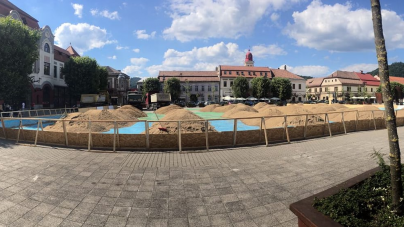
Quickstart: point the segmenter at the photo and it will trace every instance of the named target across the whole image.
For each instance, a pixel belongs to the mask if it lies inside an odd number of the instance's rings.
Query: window
[[[371,88],[371,92],[373,92],[373,88]]]
[[[57,65],[54,65],[54,78],[57,78],[57,71],[58,73],[57,69]]]
[[[248,75],[251,75],[251,72],[248,72]]]
[[[309,90],[310,94],[311,92],[311,87]]]
[[[351,91],[351,87],[349,85],[347,88],[348,93],[349,92]]]
[[[23,18],[22,19],[24,24],[27,25],[27,22],[25,17]]]
[[[204,91],[204,85],[201,86],[201,91]]]
[[[299,84],[299,89],[302,89],[301,84]]]
[[[322,92],[322,88],[320,88],[320,92]]]
[[[229,73],[230,76],[232,74],[230,70]]]
[[[325,92],[328,92],[328,87],[326,87],[325,90]]]
[[[223,87],[227,87],[227,81],[224,81]]]
[[[317,88],[315,88],[315,92],[317,93]]]
[[[239,72],[237,70],[237,75],[239,75]]]
[[[256,75],[254,71],[253,73],[254,77]]]
[[[44,48],[44,52],[50,53],[50,48],[48,43],[45,43]]]
[[[215,85],[215,91],[218,91],[219,90],[217,85]]]
[[[50,63],[44,62],[44,74],[46,75],[50,75]]]
[[[224,72],[225,76],[227,73],[225,70]]]
[[[208,85],[208,91],[211,91],[211,86]]]
[[[233,85],[233,81],[230,81],[230,87],[234,86]]]
[[[182,91],[185,91],[185,86],[182,86]]]
[[[195,91],[198,91],[198,85],[195,85]]]
[[[63,68],[64,65],[60,63],[59,65],[60,69],[60,74],[59,72],[60,78],[60,79],[64,79],[64,76],[62,72]]]
[[[244,75],[244,72],[241,72],[241,75]]]
[[[334,87],[334,91],[337,92],[338,92],[338,87]]]
[[[295,89],[295,84],[292,84],[292,89]]]
[[[361,92],[361,87],[358,87],[358,92]]]
[[[267,76],[267,72],[265,72],[265,76]]]
[[[189,91],[192,91],[192,85],[189,86]]]
[[[260,72],[260,76],[262,76],[262,72]]]

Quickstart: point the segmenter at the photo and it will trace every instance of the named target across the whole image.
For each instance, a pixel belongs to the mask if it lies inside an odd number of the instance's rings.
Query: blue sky
[[[53,31],[57,45],[66,48],[71,44],[79,53],[96,59],[100,65],[106,65],[122,70],[130,76],[147,77],[156,77],[160,70],[214,70],[217,65],[242,65],[246,51],[250,48],[254,56],[255,66],[265,66],[276,68],[286,64],[289,70],[297,74],[319,77],[328,75],[336,70],[358,71],[362,69],[366,72],[377,68],[377,61],[374,49],[373,32],[370,7],[370,0],[345,1],[337,0],[167,0],[134,0],[130,1],[104,0],[93,1],[87,0],[50,0],[45,2],[41,0],[9,0],[37,19],[41,27],[48,25]],[[401,0],[382,0],[384,34],[387,42],[389,63],[404,61],[404,6]]]

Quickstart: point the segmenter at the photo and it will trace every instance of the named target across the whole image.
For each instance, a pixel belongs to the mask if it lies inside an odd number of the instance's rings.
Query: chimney
[[[287,70],[287,67],[285,63],[284,68],[284,70]]]
[[[361,71],[360,69],[361,74],[364,74],[362,69]]]

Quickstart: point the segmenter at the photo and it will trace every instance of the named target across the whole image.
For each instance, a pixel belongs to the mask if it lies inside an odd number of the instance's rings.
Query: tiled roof
[[[70,57],[70,53],[62,48],[55,45],[54,46],[54,59],[62,62],[66,62],[68,61]]]
[[[313,79],[308,79],[306,82],[306,86],[307,88],[314,87],[320,87],[324,79],[325,78],[311,78]]]
[[[247,72],[249,71],[254,72],[252,71],[258,72],[262,71],[263,72],[268,72],[272,69],[269,69],[269,67],[260,67],[242,66],[233,66],[221,65],[219,66],[221,71],[242,71]]]
[[[302,77],[298,76],[297,75],[286,70],[278,69],[271,69],[271,70],[273,73],[275,77],[279,77],[283,78],[294,79],[305,80]]]
[[[159,76],[169,76],[173,77],[173,76],[177,77],[184,76],[201,77],[209,76],[213,77],[218,76],[216,71],[159,71]]]
[[[26,25],[30,27],[35,29],[39,29],[39,25],[37,20],[33,17],[10,2],[11,1],[5,0],[0,0],[0,15],[8,16],[11,10],[16,10],[20,15],[23,20],[24,17],[26,21]]]
[[[218,82],[220,81],[219,77],[215,76],[208,76],[202,77],[204,76],[158,76],[160,82],[162,82],[171,78],[175,78],[174,77],[178,79],[182,82],[188,81],[191,82]]]
[[[125,74],[120,71],[113,68],[109,66],[103,66],[106,68],[109,75],[114,75]]]
[[[404,84],[404,78],[402,77],[396,77],[390,76],[389,79],[390,77],[390,82],[397,82],[403,84]]]
[[[74,57],[79,56],[80,56],[75,50],[72,46],[70,46],[66,49],[70,54],[70,55]]]
[[[356,72],[356,74],[360,79],[361,81],[366,83],[366,85],[371,86],[378,86],[380,85],[380,81],[376,78],[374,77],[370,74],[360,73]]]
[[[361,80],[349,79],[342,78],[338,78],[341,83],[341,84],[346,85],[363,85],[363,82]],[[327,78],[329,78],[328,76]]]
[[[330,78],[342,78],[356,80],[360,80],[360,79],[356,73],[355,72],[339,71],[340,70],[336,71],[330,75],[326,77],[327,79]]]

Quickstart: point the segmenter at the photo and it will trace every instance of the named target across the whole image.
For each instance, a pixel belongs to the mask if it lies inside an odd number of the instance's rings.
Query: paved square
[[[53,147],[34,147],[30,145],[16,145],[10,141],[0,140],[0,226],[174,226],[276,226],[280,227],[297,226],[297,218],[287,209],[291,203],[328,188],[376,166],[377,162],[369,157],[374,149],[388,154],[387,130],[379,130],[351,133],[346,135],[301,141],[267,147],[261,146],[212,150],[210,152],[196,151],[182,153],[176,152],[128,152],[110,153]],[[399,136],[404,135],[404,128],[398,128]]]

